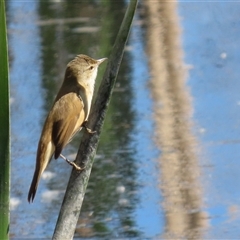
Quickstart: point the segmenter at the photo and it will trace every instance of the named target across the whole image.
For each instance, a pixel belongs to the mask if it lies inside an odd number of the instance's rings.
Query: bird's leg
[[[72,166],[77,170],[80,171],[84,169],[85,167],[82,168],[78,166],[78,165],[73,162],[68,160],[64,155],[60,154],[60,157],[66,161],[66,162]]]
[[[93,134],[97,132],[92,130],[86,126],[87,122],[86,120],[82,125],[82,127],[84,127],[86,129],[88,133]]]

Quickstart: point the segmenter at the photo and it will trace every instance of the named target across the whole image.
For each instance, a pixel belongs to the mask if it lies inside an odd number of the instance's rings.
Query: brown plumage
[[[95,79],[96,79],[98,67],[106,58],[95,60],[85,55],[80,54],[75,59],[68,63],[63,83],[57,95],[53,105],[46,119],[38,145],[35,170],[34,174],[28,195],[28,201],[32,202],[35,196],[40,178],[47,166],[53,155],[56,160],[61,155],[62,150],[75,134],[75,133],[81,129],[84,122],[87,121],[91,105],[93,95]]]

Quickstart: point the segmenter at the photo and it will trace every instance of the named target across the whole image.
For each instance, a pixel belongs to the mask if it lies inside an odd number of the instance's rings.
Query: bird
[[[40,179],[42,174],[46,168],[53,156],[56,159],[61,157],[78,170],[83,170],[73,162],[71,162],[65,157],[61,153],[63,149],[71,140],[74,135],[84,127],[90,132],[92,131],[85,126],[89,115],[94,91],[94,87],[99,65],[108,58],[103,58],[96,60],[84,54],[79,54],[71,61],[67,65],[63,82],[59,90],[52,107],[49,112],[44,123],[37,149],[35,169],[29,190],[28,197],[28,201],[30,204],[34,200]]]

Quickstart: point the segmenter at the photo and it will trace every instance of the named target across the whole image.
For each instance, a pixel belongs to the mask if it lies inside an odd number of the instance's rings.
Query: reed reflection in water
[[[160,236],[164,238],[202,238],[201,229],[207,225],[206,215],[202,210],[202,197],[201,186],[199,181],[200,171],[198,164],[196,145],[197,141],[192,133],[191,112],[191,100],[188,89],[185,84],[186,74],[186,70],[183,63],[183,55],[180,43],[180,37],[179,20],[177,14],[177,6],[176,2],[148,1],[144,1],[146,26],[146,48],[149,58],[149,65],[151,77],[150,82],[150,86],[154,103],[155,137],[157,146],[161,149],[161,154],[159,159],[160,171],[160,184],[159,186],[162,191],[163,197],[162,205],[165,213],[165,232]]]

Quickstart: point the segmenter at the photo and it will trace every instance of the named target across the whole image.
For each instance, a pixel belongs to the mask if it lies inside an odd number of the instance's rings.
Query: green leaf
[[[8,61],[8,56],[7,37],[6,24],[5,5],[5,1],[0,0],[0,51],[1,55],[0,60],[0,167],[0,228],[0,239],[9,239],[9,197],[10,187],[9,183],[10,171],[10,121],[9,112],[10,114],[9,105],[9,84]]]

